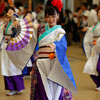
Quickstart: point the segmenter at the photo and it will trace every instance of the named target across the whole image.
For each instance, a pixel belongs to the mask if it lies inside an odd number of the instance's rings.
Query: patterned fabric
[[[34,100],[35,96],[35,86],[37,82],[37,78],[36,74],[37,70],[36,61],[37,57],[38,57],[36,52],[34,52],[33,55],[34,61],[32,70],[31,79],[31,89],[30,100]],[[41,25],[38,25],[37,34],[37,38],[42,34],[45,32],[45,26]]]
[[[42,34],[45,32],[45,26],[44,25],[40,25],[38,26],[37,35],[38,35],[37,38]]]
[[[33,65],[33,67],[31,77],[31,89],[30,100],[34,100],[35,94],[35,86],[37,82],[37,80],[36,71],[37,71],[36,60]]]
[[[72,93],[68,90],[63,88],[62,96],[62,100],[73,100],[72,97]]]

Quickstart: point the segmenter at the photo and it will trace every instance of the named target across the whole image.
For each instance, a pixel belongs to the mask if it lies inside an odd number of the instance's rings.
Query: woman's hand
[[[13,22],[13,26],[16,28],[21,25],[18,23],[20,23],[18,20]]]
[[[45,45],[50,47],[52,52],[54,52],[55,48],[55,44],[53,43],[51,44]]]
[[[85,32],[89,29],[89,27],[85,27],[80,31]]]

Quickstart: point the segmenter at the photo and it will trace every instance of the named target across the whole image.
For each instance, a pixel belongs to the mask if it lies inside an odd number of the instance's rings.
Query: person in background
[[[73,14],[73,23],[72,21],[73,27],[72,39],[73,43],[74,41],[75,43],[80,41],[80,37],[79,30],[81,17],[82,11],[81,7],[78,7],[74,13]]]
[[[84,14],[82,18],[83,18],[83,24],[82,25],[83,29],[81,30],[82,32],[81,37],[82,35],[82,47],[84,54],[85,52],[83,42],[84,41],[84,37],[86,33],[84,30],[84,27],[88,27],[88,19],[90,11],[88,9]]]
[[[9,21],[7,25],[5,25],[4,32],[5,38],[5,42],[2,46],[1,55],[1,67],[2,75],[4,76],[5,90],[9,90],[11,91],[7,93],[7,96],[11,96],[17,94],[21,94],[25,88],[24,85],[23,77],[22,74],[22,70],[14,65],[7,54],[6,48],[7,46],[7,41],[8,41],[6,37],[8,35],[12,35],[13,33],[13,29],[12,31],[13,25],[13,20],[15,20],[14,18],[18,17],[15,13],[15,11],[13,7],[8,7],[6,11],[6,13],[8,17]]]
[[[98,22],[97,11],[98,7],[97,4],[94,4],[92,7],[92,8],[89,13],[88,22],[88,26],[83,28],[82,31],[85,32],[89,29],[89,27],[93,26],[94,25]]]
[[[63,28],[65,21],[65,16],[64,18],[63,8],[62,10],[59,14],[59,18],[57,24],[62,26]]]
[[[88,20],[90,12],[88,9],[83,15],[82,18],[82,25],[81,25],[83,28],[88,26]]]
[[[83,2],[85,3],[82,3],[81,8],[82,12],[81,16],[83,16],[86,11],[88,10],[88,6],[87,3]]]
[[[63,27],[67,34],[66,36],[67,40],[68,46],[71,45],[71,41],[72,27],[72,16],[73,18],[71,11],[67,9],[66,9],[64,13],[65,19],[65,21]]]
[[[98,6],[99,5],[95,4],[92,6],[92,8],[89,14],[88,21],[88,27],[90,27],[98,22],[97,12]]]
[[[38,25],[37,16],[36,12],[32,12],[32,17],[33,23],[37,23]]]
[[[45,24],[44,20],[44,16],[43,5],[39,4],[37,10],[37,17],[38,23],[44,25]]]
[[[85,52],[87,59],[88,59],[85,65],[84,70],[83,72],[86,73],[90,74],[90,75],[92,79],[96,85],[96,86],[95,90],[98,91],[100,91],[100,7],[97,12],[98,19],[98,23],[93,25],[94,26],[90,27],[86,33],[84,40],[84,44]]]
[[[24,7],[22,6],[21,5],[18,9],[18,13],[17,13],[20,19],[23,19]]]

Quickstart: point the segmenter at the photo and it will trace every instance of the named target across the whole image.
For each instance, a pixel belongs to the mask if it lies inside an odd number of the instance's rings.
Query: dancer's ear
[[[57,14],[57,21],[59,18],[59,14]]]

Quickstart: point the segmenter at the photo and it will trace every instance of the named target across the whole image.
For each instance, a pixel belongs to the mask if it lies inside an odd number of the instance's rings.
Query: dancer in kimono
[[[85,65],[84,71],[82,72],[86,73],[90,74],[90,75],[92,79],[95,83],[97,87],[95,89],[96,91],[100,91],[100,9],[98,9],[97,14],[99,20],[97,24],[92,26],[92,27],[89,28],[85,36],[84,41],[84,45],[86,56],[88,59]]]
[[[20,60],[23,56],[23,59],[27,59],[26,58],[29,60],[31,56],[30,55],[33,49],[34,51],[35,49],[35,47],[37,43],[39,47],[38,54],[38,59],[36,54],[34,57],[34,61],[32,73],[31,86],[31,100],[72,100],[72,93],[73,93],[77,94],[77,90],[75,82],[66,54],[67,48],[67,44],[65,36],[66,33],[65,32],[61,27],[60,25],[57,25],[57,21],[59,17],[59,13],[61,10],[63,6],[61,0],[48,0],[47,3],[45,10],[45,21],[49,24],[45,26],[44,26],[36,24],[33,24],[33,30],[34,28],[33,36],[31,40],[28,45],[25,48],[26,51],[28,50],[29,51],[30,49],[30,52],[25,52],[22,51],[24,50],[20,50],[19,52],[16,51],[15,53],[9,52],[7,53],[12,56],[10,56],[10,57],[15,65],[18,66],[19,63],[21,67],[25,66],[25,61],[21,62]],[[29,44],[31,45],[29,49],[29,46],[27,49],[27,47]],[[15,27],[18,23],[20,22],[16,22]],[[19,58],[19,59],[15,60],[15,58]],[[14,55],[19,55],[15,57]],[[30,56],[29,58],[27,57]]]
[[[59,17],[59,12],[60,12],[63,5],[61,1],[62,0],[48,0],[45,11],[45,21],[49,24],[46,26],[38,25],[37,31],[36,36],[37,34],[38,43],[39,45],[38,58],[34,63],[32,72],[31,91],[31,100],[72,100],[72,92],[75,93],[77,93],[77,91],[73,75],[72,74],[70,66],[66,55],[67,45],[66,39],[65,36],[66,33],[65,32],[61,27],[60,25],[57,25],[57,21]],[[35,28],[35,25],[34,26]]]
[[[22,70],[14,65],[8,55],[6,49],[7,45],[7,41],[8,37],[7,35],[11,35],[12,34],[12,30],[13,24],[11,23],[13,23],[11,15],[12,17],[15,13],[14,8],[10,7],[9,7],[7,11],[7,15],[9,15],[9,21],[8,25],[6,25],[4,33],[5,35],[5,41],[1,47],[2,48],[1,53],[1,67],[2,75],[4,76],[5,90],[9,90],[11,91],[7,93],[7,96],[9,96],[22,93],[23,89],[25,88],[24,85],[22,73]],[[15,14],[15,16],[13,18],[17,16]],[[2,34],[3,36],[3,33]]]

